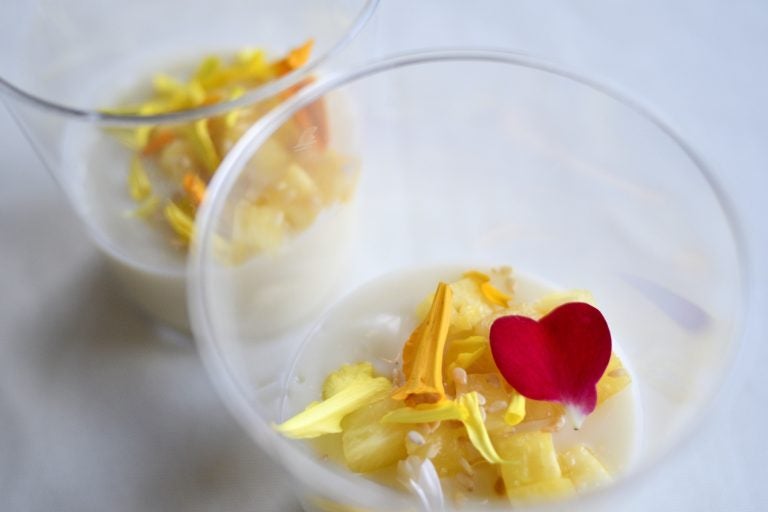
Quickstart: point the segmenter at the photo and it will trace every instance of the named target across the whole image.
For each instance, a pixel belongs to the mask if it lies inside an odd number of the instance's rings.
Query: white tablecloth
[[[164,340],[114,289],[94,248],[58,190],[6,113],[0,109],[0,370],[0,511],[288,511],[299,510],[284,472],[264,458],[222,406],[194,352]],[[356,45],[370,45],[375,55],[422,47],[471,45],[513,48],[569,65],[632,94],[666,118],[709,161],[734,203],[747,234],[753,270],[752,309],[745,340],[724,399],[691,441],[632,490],[623,510],[690,511],[704,510],[753,511],[768,510],[768,436],[763,432],[768,424],[768,344],[766,340],[768,233],[764,223],[768,177],[768,3],[758,0],[719,2],[650,0],[636,1],[521,0],[515,1],[384,0],[378,13]],[[347,52],[336,66],[360,59],[357,52]]]

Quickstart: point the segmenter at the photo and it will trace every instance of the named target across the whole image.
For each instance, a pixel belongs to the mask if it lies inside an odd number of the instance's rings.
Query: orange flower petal
[[[406,377],[406,383],[395,391],[392,396],[395,400],[403,400],[409,405],[415,405],[421,403],[436,403],[445,398],[445,393],[442,376],[443,357],[445,344],[450,324],[450,318],[452,299],[452,291],[446,283],[439,283],[431,308],[426,318],[413,332],[403,347],[402,357],[403,361],[403,370]]]

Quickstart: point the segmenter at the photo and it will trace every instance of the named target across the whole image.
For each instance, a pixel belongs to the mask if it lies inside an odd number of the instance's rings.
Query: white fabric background
[[[117,294],[104,270],[98,254],[58,190],[4,110],[0,109],[0,424],[0,511],[298,511],[286,474],[262,456],[220,403],[193,351],[161,341],[142,316]],[[630,93],[666,118],[709,162],[736,206],[747,235],[752,264],[752,308],[744,345],[723,398],[693,438],[654,472],[641,479],[619,509],[669,511],[756,511],[768,509],[768,437],[763,430],[768,426],[768,344],[766,338],[768,231],[765,226],[768,182],[768,3],[758,0],[709,1],[705,0],[517,0],[513,1],[385,0],[360,39],[336,63],[337,67],[368,57],[422,47],[471,45],[513,48],[563,63]]]

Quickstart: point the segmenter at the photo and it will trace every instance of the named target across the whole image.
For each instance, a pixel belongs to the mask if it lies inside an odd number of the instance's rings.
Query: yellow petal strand
[[[152,83],[155,93],[159,95],[168,96],[174,96],[185,93],[185,86],[180,82],[171,76],[164,74],[158,74],[153,77]]]
[[[286,62],[291,69],[296,69],[304,65],[309,60],[314,44],[314,39],[311,38],[302,45],[290,51],[287,57]]]
[[[221,59],[216,56],[207,56],[200,64],[195,75],[195,79],[199,81],[203,86],[207,85],[207,81],[222,67]]]
[[[420,403],[436,403],[445,398],[442,374],[444,348],[450,324],[450,318],[452,299],[452,291],[448,285],[442,282],[438,285],[433,303],[427,316],[424,320],[413,332],[405,344],[402,352],[403,364],[403,369],[406,379],[406,383],[395,391],[392,397],[397,400],[403,400],[410,406]]]
[[[452,375],[453,369],[458,367],[466,369],[474,362],[479,359],[487,348],[489,343],[486,337],[482,336],[471,336],[466,338],[457,340],[452,340],[448,345],[445,355],[444,364],[448,371],[448,375]]]
[[[500,464],[506,462],[497,452],[492,443],[485,425],[478,398],[477,392],[472,392],[459,396],[458,401],[462,414],[462,420],[467,431],[470,441],[487,462],[494,464]]]
[[[510,296],[502,292],[495,287],[489,282],[485,282],[480,284],[480,288],[483,295],[487,301],[493,304],[498,305],[502,307],[508,307],[508,303],[511,298]]]
[[[133,133],[134,141],[134,146],[138,149],[143,149],[147,144],[149,140],[152,129],[151,126],[142,126],[135,129]]]
[[[235,56],[237,62],[241,64],[247,64],[254,59],[257,55],[261,53],[261,50],[249,47],[245,47],[238,51]]]
[[[469,278],[474,280],[479,283],[487,282],[490,281],[490,276],[482,272],[475,270],[471,270],[463,273],[462,277]]]
[[[157,196],[151,195],[144,200],[137,208],[128,213],[129,216],[141,218],[146,219],[153,215],[157,210],[161,203],[161,199]]]
[[[241,110],[239,109],[233,109],[225,115],[225,123],[228,128],[232,128],[236,123],[240,114]],[[237,99],[243,95],[246,91],[245,87],[240,86],[236,86],[232,91],[228,99],[233,100]]]
[[[394,410],[385,415],[380,422],[384,423],[429,423],[437,421],[458,420],[462,420],[462,413],[457,403],[451,400],[445,400],[436,404],[422,404],[415,407],[406,407]]]
[[[175,109],[175,103],[168,102],[170,100],[165,100],[157,99],[159,100],[149,101],[144,103],[137,108],[137,114],[146,116],[169,112]]]
[[[253,53],[245,66],[245,75],[240,79],[244,81],[251,80],[259,83],[272,79],[273,75],[271,65],[264,51],[260,51]]]
[[[205,196],[207,186],[195,173],[188,173],[184,175],[182,185],[189,199],[195,207],[199,207]]]
[[[188,215],[176,204],[170,201],[165,207],[164,214],[167,221],[173,230],[184,242],[188,242],[192,239],[194,232],[194,220]]]
[[[304,65],[309,59],[314,43],[314,39],[310,39],[302,45],[291,50],[286,57],[278,61],[274,62],[272,66],[275,74],[278,76],[282,76]]]
[[[208,129],[207,120],[203,119],[195,122],[192,130],[194,145],[197,153],[207,170],[212,173],[216,170],[220,162],[220,160]]]
[[[463,277],[472,279],[478,284],[484,297],[489,303],[503,307],[507,307],[511,297],[493,286],[490,281],[490,276],[484,273],[475,270],[471,270],[464,273]]]
[[[486,348],[481,348],[473,352],[469,352],[460,354],[456,359],[455,363],[450,366],[451,373],[457,366],[466,370],[476,362],[482,358],[488,349]]]
[[[147,199],[152,193],[152,187],[145,169],[139,156],[134,156],[131,161],[128,179],[128,185],[130,194],[133,199],[138,202],[141,202]]]
[[[428,423],[436,421],[459,420],[464,424],[470,441],[487,462],[494,464],[507,463],[498,453],[493,445],[485,425],[479,401],[477,392],[471,392],[460,396],[456,401],[446,400],[434,405],[422,405],[397,409],[385,415],[382,419],[382,423]]]
[[[447,364],[454,360],[462,353],[470,353],[483,348],[489,344],[488,339],[484,336],[478,335],[475,335],[464,338],[451,340],[446,349],[445,360]]]
[[[514,391],[508,407],[504,415],[504,420],[506,424],[513,426],[522,422],[526,414],[526,402],[525,397],[515,391]]]
[[[297,439],[313,438],[326,434],[342,432],[341,421],[346,415],[368,404],[386,397],[392,388],[389,380],[383,377],[369,377],[361,379],[355,379],[331,397],[321,402],[310,404],[305,410],[281,424],[273,427],[287,437]]]
[[[206,100],[207,94],[205,89],[201,83],[197,79],[193,79],[189,84],[186,89],[187,100],[190,107],[194,107],[202,105]]]

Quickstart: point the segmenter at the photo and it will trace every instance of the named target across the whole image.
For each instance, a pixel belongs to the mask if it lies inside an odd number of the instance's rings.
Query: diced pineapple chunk
[[[466,383],[459,385],[457,382],[457,392],[466,393],[476,391],[483,396],[485,405],[498,400],[509,400],[509,394],[500,376],[495,373],[469,373],[466,377]]]
[[[289,153],[280,143],[277,139],[273,137],[265,141],[253,157],[249,165],[256,171],[252,173],[255,186],[264,185],[277,181],[284,175],[288,167],[291,163],[291,158]]]
[[[458,422],[445,421],[435,431],[428,433],[418,433],[413,435],[419,442],[415,443],[410,438],[407,443],[408,455],[415,455],[425,459],[430,459],[440,477],[452,476],[465,469],[467,464],[471,465],[482,461],[482,457],[470,442],[466,430],[462,424]]]
[[[393,464],[407,456],[405,441],[405,437],[411,426],[396,424],[382,424],[380,420],[387,413],[401,406],[399,402],[386,398],[362,408],[346,417],[342,423],[343,432],[342,437],[342,442],[344,457],[347,465],[352,471],[365,473],[374,471]]]
[[[233,241],[244,246],[253,251],[258,251],[276,249],[282,243],[284,235],[284,213],[276,209],[266,206],[257,206],[243,200],[236,208],[234,216],[233,235]]]
[[[326,150],[319,154],[311,152],[312,160],[309,164],[313,172],[313,176],[320,192],[321,197],[324,204],[330,204],[334,202],[345,202],[349,200],[356,184],[359,167],[359,162],[343,156],[332,150]]]
[[[159,166],[167,176],[175,180],[181,180],[185,174],[194,170],[193,160],[189,157],[193,150],[190,143],[185,139],[177,138],[164,147],[158,160]]]
[[[319,189],[311,176],[302,167],[297,164],[291,164],[288,168],[285,178],[286,186],[294,190],[297,195],[314,195],[319,194]]]
[[[553,443],[551,434],[544,432],[525,432],[497,437],[494,441],[497,451],[503,459],[511,462],[501,465],[501,471],[508,494],[510,489],[560,478],[562,475]]]
[[[566,478],[558,478],[554,479],[541,481],[517,487],[511,488],[507,487],[507,495],[510,501],[520,503],[533,503],[546,500],[562,499],[567,497],[575,492],[574,486],[570,480]]]
[[[288,167],[283,177],[264,189],[260,198],[261,203],[284,213],[286,221],[294,230],[299,231],[306,229],[315,219],[322,207],[319,191],[312,177],[299,165],[293,164]]]
[[[471,331],[484,318],[489,315],[494,311],[493,307],[489,304],[483,295],[477,282],[470,278],[463,278],[451,284],[452,291],[454,292],[453,303],[454,313],[452,316],[452,329],[457,332]]]
[[[582,445],[577,445],[559,454],[559,460],[563,476],[570,479],[573,483],[576,489],[580,491],[596,488],[611,482],[611,477],[605,468],[586,446]]]
[[[621,361],[615,353],[612,353],[607,367],[604,374],[597,384],[598,405],[627,387],[631,382],[631,378],[629,374],[623,366]]]
[[[545,420],[553,422],[565,413],[564,407],[560,404],[553,402],[530,400],[526,400],[526,416],[524,420],[525,422],[536,421],[541,421]]]

